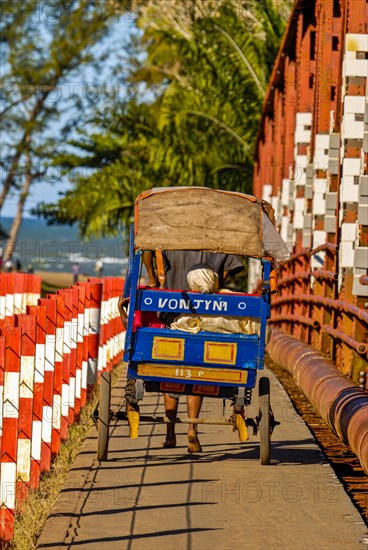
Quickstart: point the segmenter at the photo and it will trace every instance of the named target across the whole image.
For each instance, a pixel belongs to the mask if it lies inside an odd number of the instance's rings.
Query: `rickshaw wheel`
[[[110,409],[111,383],[111,372],[105,372],[101,374],[100,385],[100,398],[98,422],[98,435],[97,458],[100,462],[107,460],[108,453],[109,433]]]
[[[270,429],[270,380],[266,377],[261,377],[259,381],[259,422],[260,444],[260,464],[265,465],[270,464],[270,450],[271,446]]]

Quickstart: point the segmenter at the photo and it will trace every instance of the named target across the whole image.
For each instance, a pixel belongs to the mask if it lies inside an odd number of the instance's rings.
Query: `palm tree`
[[[40,211],[60,220],[79,220],[83,234],[103,234],[116,232],[119,223],[127,223],[131,217],[135,194],[146,188],[163,185],[203,185],[250,192],[253,167],[253,152],[266,86],[279,45],[285,24],[284,10],[289,2],[261,0],[211,2],[199,0],[148,0],[142,9],[137,23],[142,30],[139,53],[131,60],[132,67],[131,80],[144,85],[150,93],[139,97],[124,105],[115,104],[98,113],[94,121],[96,133],[75,144],[81,152],[74,156],[64,155],[54,160],[67,169],[77,165],[87,167],[94,171],[89,176],[77,177],[74,188],[58,203],[58,209],[42,206]]]

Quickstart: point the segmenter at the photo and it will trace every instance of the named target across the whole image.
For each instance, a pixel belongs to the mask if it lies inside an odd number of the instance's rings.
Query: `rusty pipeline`
[[[273,330],[273,335],[267,347],[267,351],[274,362],[289,372],[321,417],[328,423],[332,430],[344,443],[348,444],[359,459],[363,469],[368,475],[368,392],[357,386],[340,372],[330,360],[325,357],[315,348],[277,330]]]

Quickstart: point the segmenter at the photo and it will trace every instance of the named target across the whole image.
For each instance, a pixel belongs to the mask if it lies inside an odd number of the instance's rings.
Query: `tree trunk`
[[[10,230],[9,237],[6,247],[5,254],[5,262],[13,255],[15,248],[20,227],[22,220],[24,207],[27,197],[29,193],[30,186],[33,180],[33,177],[31,169],[31,159],[29,149],[29,143],[25,154],[26,160],[26,167],[25,180],[22,188],[20,192],[16,215],[14,219]],[[29,135],[27,141],[29,142]]]
[[[2,189],[0,196],[0,211],[11,187],[12,186],[14,177],[18,168],[19,162],[22,152],[21,147],[19,147],[12,159],[12,163],[6,178],[3,184]]]
[[[29,145],[31,129],[27,128],[24,132],[22,138],[17,147],[12,160],[11,166],[3,184],[1,193],[0,194],[0,210],[1,210],[4,202],[13,184],[13,181],[18,169],[20,160],[25,148],[29,151],[28,143]],[[38,115],[39,115],[50,92],[55,88],[56,84],[53,84],[49,90],[43,93],[39,99],[36,102],[30,114],[27,124],[31,126],[37,119]],[[25,164],[27,165],[27,159]],[[26,168],[26,174],[27,172],[27,167]]]

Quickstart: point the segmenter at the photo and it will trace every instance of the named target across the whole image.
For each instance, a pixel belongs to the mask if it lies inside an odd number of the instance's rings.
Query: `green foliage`
[[[95,47],[108,34],[114,12],[104,0],[81,0],[74,2],[55,0],[51,2],[31,0],[14,0],[10,2],[2,2],[1,30],[2,34],[1,60],[3,68],[1,80],[0,121],[6,133],[2,144],[0,209],[9,194],[17,190],[18,202],[17,212],[10,232],[5,255],[9,257],[14,249],[26,200],[33,182],[45,177],[48,162],[56,147],[67,138],[74,125],[81,122],[84,113],[89,106],[83,95],[82,68],[91,67],[101,61]]]
[[[58,207],[43,205],[42,211],[57,222],[69,217],[79,222],[83,234],[110,234],[131,219],[135,195],[144,189],[157,186],[193,185],[251,192],[254,146],[267,83],[284,29],[288,2],[262,0],[207,2],[199,0],[148,0],[140,9],[137,25],[141,31],[137,50],[130,60],[131,70],[130,80],[145,91],[124,104],[110,103],[93,118],[93,135],[82,134],[79,142],[72,142],[75,152],[56,156],[53,162],[67,170],[76,169],[73,189],[58,202]]]

